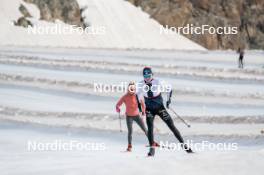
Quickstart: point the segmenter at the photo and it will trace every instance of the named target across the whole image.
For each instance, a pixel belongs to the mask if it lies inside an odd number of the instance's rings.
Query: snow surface
[[[98,32],[95,34],[78,34],[78,32],[74,32],[71,34],[29,34],[26,28],[14,26],[12,21],[16,21],[21,15],[18,9],[20,4],[24,4],[34,16],[30,19],[34,26],[41,28],[51,28],[59,25],[62,27],[68,27],[70,26],[57,20],[55,23],[47,22],[39,20],[39,13],[37,10],[35,5],[27,4],[21,0],[13,0],[11,4],[9,0],[1,0],[0,5],[0,45],[33,46],[64,47],[106,48],[116,48],[129,49],[133,48],[146,49],[166,49],[189,50],[205,50],[203,47],[178,34],[172,35],[160,34],[160,29],[161,25],[140,9],[134,6],[130,3],[124,0],[78,0],[81,7],[87,7],[83,14],[83,16],[91,28],[98,30],[102,27],[104,32]]]
[[[33,50],[29,48],[9,47],[1,47],[0,62],[0,98],[1,96],[0,105],[4,107],[12,107],[31,111],[52,112],[84,113],[88,115],[96,114],[115,115],[114,105],[122,93],[102,93],[94,91],[94,83],[100,83],[113,85],[132,80],[138,81],[141,80],[141,69],[146,65],[152,66],[156,76],[172,84],[174,91],[172,107],[182,116],[187,117],[192,121],[230,122],[251,122],[255,123],[262,122],[261,118],[264,114],[264,91],[263,84],[264,74],[262,66],[264,63],[262,52],[247,52],[246,59],[247,60],[246,68],[242,70],[236,68],[236,55],[232,52],[191,52],[187,55],[185,52],[159,51],[139,51],[105,50],[67,49],[55,49],[35,48]],[[201,64],[189,64],[193,59]],[[189,74],[182,73],[188,69]],[[98,110],[98,104],[100,104],[100,110]],[[186,60],[184,63],[180,60]],[[170,63],[170,67],[166,66]]]
[[[66,175],[85,174],[113,174],[125,174],[130,175],[138,173],[149,174],[170,174],[175,173],[189,175],[195,174],[199,175],[210,174],[220,175],[224,174],[231,175],[235,174],[244,175],[252,174],[257,175],[262,175],[264,156],[263,143],[257,145],[251,140],[250,144],[240,143],[237,151],[216,151],[208,150],[200,151],[194,154],[187,154],[183,151],[165,150],[156,149],[156,156],[153,158],[146,158],[147,149],[144,145],[146,144],[146,138],[142,135],[135,134],[133,152],[129,153],[121,152],[125,149],[126,143],[126,133],[104,132],[97,132],[86,130],[78,130],[40,127],[3,122],[0,125],[0,137],[1,141],[0,148],[0,170],[2,175],[19,174],[19,175],[38,174],[62,174]],[[91,143],[103,143],[107,150],[95,151],[80,151],[76,150],[70,151],[28,151],[28,142],[53,142],[59,140],[68,143],[75,140],[82,144]],[[163,140],[167,140],[171,141],[173,137],[160,136],[156,139]],[[217,141],[209,140],[213,143],[217,143]],[[233,141],[226,141],[227,143]],[[197,139],[195,142],[199,142]]]
[[[20,0],[1,0],[0,5],[0,169],[1,175],[20,174],[62,174],[66,175],[85,174],[172,174],[197,175],[248,174],[263,175],[264,135],[259,132],[264,128],[264,69],[263,51],[247,51],[245,57],[245,70],[237,69],[237,54],[231,51],[208,51],[180,35],[168,36],[159,34],[160,25],[140,9],[123,0],[78,0],[81,7],[87,7],[84,13],[87,22],[92,26],[106,26],[106,35],[79,35],[75,33],[71,35],[28,35],[25,28],[13,26],[12,22],[21,16],[18,9],[20,2],[24,4],[33,16],[30,20],[37,26],[47,27],[59,24],[66,27],[68,25],[58,21],[51,23],[39,20],[39,11],[35,5],[25,3]],[[174,89],[173,101],[171,107],[193,126],[189,129],[171,113],[177,127],[181,132],[185,140],[192,140],[197,143],[204,141],[209,141],[213,143],[237,143],[239,149],[235,151],[203,150],[190,155],[182,151],[164,150],[157,149],[155,158],[146,158],[147,148],[147,139],[137,126],[134,127],[133,144],[133,153],[122,153],[127,146],[126,130],[123,107],[121,118],[122,129],[126,132],[119,133],[119,121],[114,108],[116,102],[122,93],[102,93],[94,92],[93,83],[98,82],[110,84],[117,84],[122,81],[141,80],[141,71],[144,66],[152,66],[156,77],[164,79],[172,84]],[[82,144],[91,143],[104,143],[107,148],[103,151],[43,151],[31,152],[27,150],[27,141],[34,141],[51,142],[57,140],[62,140],[68,142],[75,140]],[[170,131],[157,116],[155,122],[155,140],[176,142]],[[153,50],[151,49],[171,49],[169,50]]]
[[[0,170],[2,175],[17,174],[108,174],[110,172],[116,174],[133,174],[137,173],[152,174],[169,174],[173,173],[188,174],[247,174],[252,173],[257,175],[262,173],[263,151],[263,135],[259,133],[264,127],[264,106],[263,69],[264,61],[262,52],[247,52],[246,59],[247,63],[244,71],[236,68],[236,54],[232,52],[200,52],[131,50],[133,51],[115,50],[104,50],[58,48],[0,47]],[[134,126],[133,145],[133,152],[128,154],[122,152],[127,144],[127,135],[124,117],[124,109],[122,109],[122,133],[118,133],[119,127],[119,121],[114,108],[116,102],[122,93],[99,93],[93,91],[93,83],[97,81],[110,84],[117,84],[122,81],[141,80],[141,69],[146,65],[152,66],[156,76],[172,83],[174,90],[172,107],[193,126],[189,129],[183,124],[171,113],[177,127],[181,132],[185,140],[191,140],[197,143],[208,141],[212,143],[237,143],[239,149],[234,151],[204,150],[190,156],[183,151],[163,150],[157,150],[155,158],[146,158],[147,149],[145,146],[148,141],[138,126]],[[83,144],[90,143],[104,143],[107,149],[103,151],[43,151],[31,152],[27,150],[27,141],[52,142],[56,140],[61,140],[68,142],[73,140]],[[155,122],[155,132],[156,140],[166,142],[177,142],[167,127],[157,116]]]

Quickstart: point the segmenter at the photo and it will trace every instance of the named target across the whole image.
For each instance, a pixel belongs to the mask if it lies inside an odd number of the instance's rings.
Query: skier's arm
[[[144,98],[143,88],[143,84],[144,83],[141,82],[137,83],[136,88],[136,94],[138,97],[140,99]]]
[[[116,112],[120,113],[121,109],[120,111],[120,107],[124,102],[124,96],[120,98],[116,105]]]
[[[145,115],[145,110],[146,110],[144,98],[141,98],[140,101],[142,111],[142,115]]]
[[[171,89],[169,93],[168,91],[167,98],[166,106],[168,109],[170,104],[171,104],[172,90]]]
[[[167,95],[166,107],[169,108],[170,103],[171,104],[172,90],[172,85],[164,81],[161,82],[161,83],[164,88],[165,88]]]

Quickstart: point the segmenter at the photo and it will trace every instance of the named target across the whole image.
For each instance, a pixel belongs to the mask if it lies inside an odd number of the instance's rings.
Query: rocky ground
[[[151,15],[151,17],[155,19],[163,25],[167,25],[171,27],[184,26],[187,24],[192,24],[199,26],[206,24],[216,27],[219,26],[237,26],[239,29],[239,35],[186,35],[187,37],[196,42],[209,49],[236,49],[239,47],[244,47],[252,49],[264,49],[264,1],[260,0],[210,0],[169,0],[128,0],[135,5],[140,7],[145,11]]]
[[[75,0],[24,0],[24,2],[36,5],[40,12],[40,20],[48,21],[51,22],[55,22],[55,20],[60,20],[66,23],[66,24],[77,25],[75,26],[85,27],[86,25],[82,16],[82,10],[85,10],[80,8],[78,2]],[[14,23],[15,25],[24,27],[33,26],[33,25],[28,18],[31,18],[32,16],[26,6],[20,3],[19,10],[22,15],[22,16],[17,19]]]
[[[133,4],[141,8],[150,15],[150,17],[156,20],[164,26],[173,27],[183,27],[188,24],[192,24],[195,26],[209,25],[213,27],[238,27],[238,34],[230,35],[211,34],[207,33],[202,35],[194,34],[185,35],[185,36],[208,49],[214,50],[217,49],[238,49],[239,47],[249,49],[264,49],[264,1],[258,0],[245,0],[247,1],[239,0],[215,0],[211,1],[207,0],[201,0],[197,1],[193,0],[128,0]],[[67,1],[59,0],[25,0],[25,2],[36,4],[40,11],[40,19],[47,21],[54,21],[58,19],[68,24],[70,24],[84,27],[89,25],[81,13],[90,7],[80,7],[78,1],[65,0]],[[22,4],[19,9],[23,15],[23,16],[18,19],[15,24],[25,27],[32,25],[26,18],[32,16]]]

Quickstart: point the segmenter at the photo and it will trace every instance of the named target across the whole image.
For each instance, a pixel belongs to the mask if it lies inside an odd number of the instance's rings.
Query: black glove
[[[166,102],[166,106],[169,110],[169,106],[171,103],[171,99],[170,99]]]

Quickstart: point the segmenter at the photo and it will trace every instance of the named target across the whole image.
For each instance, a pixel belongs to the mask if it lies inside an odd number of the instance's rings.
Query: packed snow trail
[[[241,175],[251,173],[260,174],[263,160],[263,136],[259,133],[264,127],[264,113],[263,86],[261,82],[253,77],[263,78],[263,52],[249,52],[250,59],[245,70],[236,69],[236,54],[228,52],[200,52],[152,51],[96,50],[52,48],[54,49],[39,48],[0,47],[0,148],[0,171],[4,174],[105,174],[110,171],[116,174],[134,174],[140,172],[147,174],[157,174],[175,172],[182,174],[231,174],[235,172]],[[157,150],[156,156],[152,159],[146,158],[146,138],[140,131],[138,127],[134,127],[134,149],[131,154],[121,153],[127,146],[126,132],[118,133],[119,129],[118,118],[114,110],[114,106],[121,93],[103,93],[94,92],[93,83],[98,81],[104,83],[115,84],[121,81],[140,80],[143,65],[149,65],[160,71],[154,75],[173,83],[175,92],[171,107],[193,126],[189,129],[173,116],[176,125],[182,133],[184,138],[200,142],[206,140],[216,143],[223,142],[235,142],[239,144],[239,151],[204,151],[189,155],[182,151]],[[102,151],[59,151],[31,152],[27,151],[27,144],[28,140],[47,141],[53,141],[57,139],[66,141],[77,140],[81,143],[94,142],[104,142],[108,150]],[[157,139],[161,141],[175,141],[167,127],[157,116],[155,122]],[[225,77],[221,80],[218,76],[213,76],[215,72],[230,75],[232,79]],[[165,71],[169,66],[172,71],[180,72],[174,75]],[[125,70],[112,70],[122,66],[128,68]],[[207,78],[201,78],[201,74],[208,74]],[[116,170],[116,165],[123,165]],[[125,126],[124,117],[121,123]],[[190,73],[182,76],[182,72]],[[195,62],[200,62],[196,66]]]
[[[158,51],[136,50],[132,51],[118,50],[98,50],[51,48],[43,48],[17,47],[0,47],[0,62],[0,118],[4,120],[43,124],[51,126],[65,126],[77,128],[79,127],[106,130],[118,130],[117,120],[114,108],[115,103],[122,93],[102,93],[94,91],[94,83],[115,84],[132,80],[141,81],[141,69],[146,65],[152,66],[156,76],[170,82],[174,87],[174,92],[172,106],[182,117],[196,127],[187,130],[176,118],[175,123],[187,134],[203,136],[211,133],[216,137],[258,137],[263,126],[264,120],[264,90],[262,82],[256,81],[255,77],[264,77],[262,66],[264,62],[261,52],[249,52],[247,65],[244,70],[236,69],[236,53],[227,51],[223,52],[200,52]],[[160,133],[170,133],[158,118],[156,122]],[[168,73],[167,69],[179,73],[175,74]],[[201,78],[201,74],[207,74],[208,78]],[[216,71],[223,79],[214,75]],[[183,71],[190,74],[182,76]],[[232,79],[223,76],[228,74]],[[198,66],[191,62],[199,62]],[[224,132],[220,132],[224,126]],[[117,69],[121,67],[125,69]]]
[[[134,143],[133,152],[129,153],[122,153],[126,146],[126,134],[113,132],[98,132],[87,130],[78,130],[58,128],[51,128],[3,122],[0,123],[0,138],[1,142],[0,149],[0,170],[2,175],[19,174],[19,175],[38,174],[105,174],[111,172],[118,175],[125,174],[130,175],[141,172],[145,174],[168,174],[172,172],[188,175],[194,174],[201,175],[212,175],[210,174],[220,175],[224,174],[231,175],[235,174],[245,175],[252,174],[257,175],[261,175],[263,167],[264,156],[263,143],[259,144],[253,143],[241,142],[238,146],[238,150],[234,151],[218,151],[208,150],[200,151],[195,154],[187,154],[183,151],[171,150],[158,150],[154,158],[146,158],[147,148],[145,147],[146,139],[143,135],[134,134]],[[46,143],[53,143],[58,140],[64,143],[69,143],[73,141],[83,144],[92,143],[103,144],[106,149],[85,151],[86,150],[60,151],[32,151],[32,147],[28,145],[29,142]],[[172,137],[158,136],[156,139],[173,141]],[[217,143],[217,141],[208,140],[213,143]],[[195,142],[200,143],[197,139]]]

